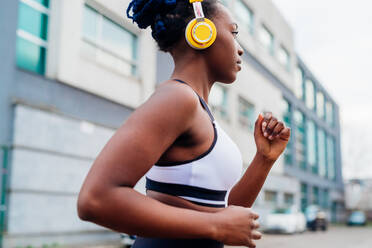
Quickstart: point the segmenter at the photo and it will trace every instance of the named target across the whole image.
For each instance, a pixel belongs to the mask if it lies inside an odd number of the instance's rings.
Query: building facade
[[[172,61],[168,55],[158,51],[149,30],[139,30],[124,14],[130,0],[5,0],[0,3],[0,54],[4,60],[0,70],[0,115],[0,139],[3,173],[1,179],[0,235],[3,247],[51,244],[80,244],[116,242],[119,235],[99,226],[79,220],[76,210],[76,200],[82,183],[96,156],[115,131],[137,107],[151,95],[158,83],[168,78],[172,70]],[[318,203],[331,211],[335,218],[342,208],[343,200],[338,106],[295,53],[293,31],[270,0],[232,0],[223,2],[232,12],[239,25],[238,41],[244,49],[242,70],[233,85],[215,84],[208,103],[222,126],[238,145],[243,155],[244,167],[248,167],[255,153],[253,129],[258,113],[269,111],[282,118],[292,127],[292,138],[289,147],[273,168],[254,206],[263,216],[274,208],[296,205],[300,208],[312,203]],[[142,178],[136,187],[143,194],[144,186]]]

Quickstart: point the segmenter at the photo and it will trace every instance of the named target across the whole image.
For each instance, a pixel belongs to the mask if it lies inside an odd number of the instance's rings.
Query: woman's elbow
[[[92,221],[97,213],[98,208],[97,201],[91,196],[87,196],[82,193],[80,193],[78,198],[77,205],[77,210],[78,216],[81,220],[86,221]]]

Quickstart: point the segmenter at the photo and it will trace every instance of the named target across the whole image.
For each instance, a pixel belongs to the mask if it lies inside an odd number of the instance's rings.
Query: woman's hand
[[[251,248],[256,247],[254,240],[257,240],[261,238],[262,234],[256,230],[260,227],[257,220],[259,215],[253,212],[250,208],[246,208],[238,206],[231,205],[226,208],[220,212],[216,213],[216,219],[218,223],[217,237],[215,239],[222,242],[227,245],[231,245],[235,246],[243,245]]]
[[[290,128],[286,127],[283,122],[279,121],[270,113],[266,113],[265,116],[259,115],[257,120],[255,124],[255,129],[254,134],[257,150],[257,155],[261,156],[267,160],[272,161],[276,161],[277,159],[285,149],[290,137]]]

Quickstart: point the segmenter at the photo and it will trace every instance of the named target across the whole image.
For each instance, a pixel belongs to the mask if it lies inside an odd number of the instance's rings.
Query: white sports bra
[[[177,196],[199,205],[214,207],[227,207],[227,203],[228,195],[231,189],[240,178],[242,171],[242,157],[238,147],[224,131],[219,125],[212,115],[205,101],[195,92],[198,96],[200,101],[210,117],[214,128],[214,139],[212,144],[208,150],[194,159],[184,161],[168,162],[157,162],[146,174],[146,189]],[[179,82],[186,84],[183,80],[173,79]]]

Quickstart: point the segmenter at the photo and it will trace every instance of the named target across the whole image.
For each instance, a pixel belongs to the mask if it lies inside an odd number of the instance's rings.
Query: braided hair
[[[128,6],[127,11],[127,17],[136,22],[139,28],[144,29],[151,25],[152,32],[152,36],[157,43],[160,50],[166,52],[168,52],[183,36],[188,22],[195,17],[192,5],[188,0],[132,0]],[[217,0],[203,0],[203,11],[206,17],[210,19],[216,12],[216,6]],[[132,10],[132,16],[130,13]]]

